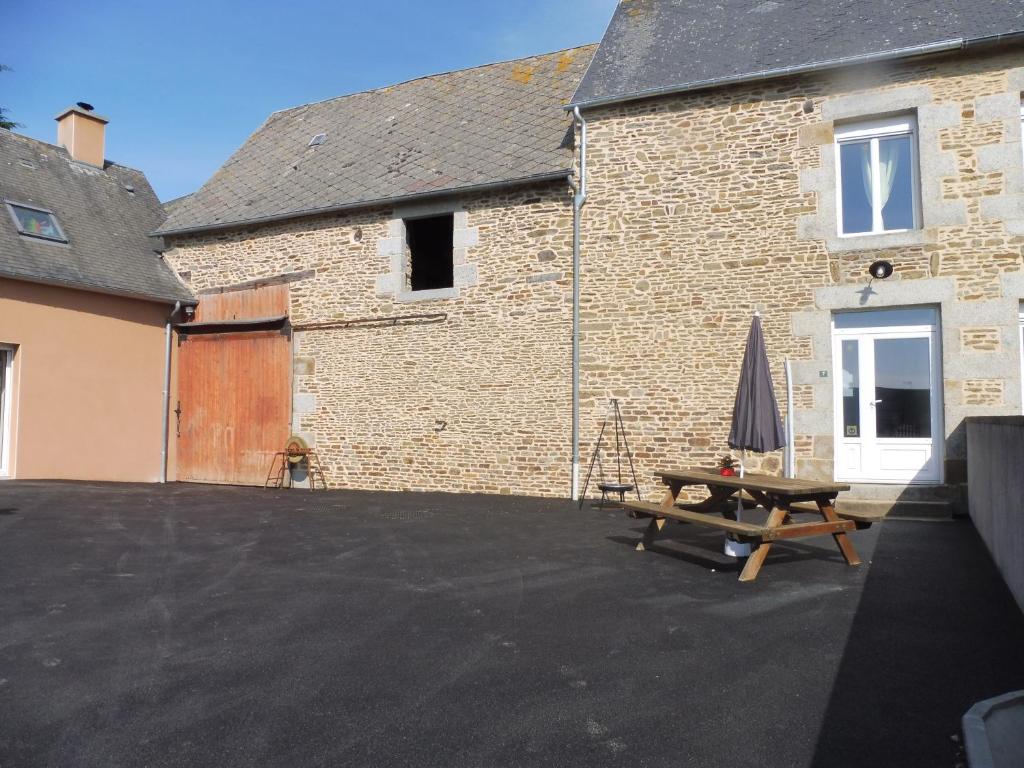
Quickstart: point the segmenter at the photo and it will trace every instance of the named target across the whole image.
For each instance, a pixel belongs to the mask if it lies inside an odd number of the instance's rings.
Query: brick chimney
[[[84,102],[78,102],[77,104],[64,110],[55,117],[58,124],[57,135],[57,143],[66,148],[73,159],[102,168],[104,164],[105,125],[110,121],[95,113],[92,106]]]

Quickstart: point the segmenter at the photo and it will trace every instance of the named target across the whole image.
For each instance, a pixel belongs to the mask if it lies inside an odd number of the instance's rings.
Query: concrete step
[[[895,501],[918,502],[946,501],[954,502],[959,498],[961,491],[961,486],[955,485],[910,485],[888,484],[871,484],[851,483],[851,491],[842,494],[840,498],[845,498],[868,501]]]
[[[950,519],[953,515],[955,505],[950,501],[942,500],[920,501],[911,501],[896,499],[857,499],[840,496],[837,502],[837,511],[865,512],[885,514],[887,517],[900,518]]]

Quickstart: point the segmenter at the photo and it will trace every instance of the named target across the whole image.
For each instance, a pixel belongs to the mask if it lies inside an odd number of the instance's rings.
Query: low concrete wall
[[[970,516],[1020,606],[1024,611],[1024,416],[973,417],[967,419],[968,488]]]

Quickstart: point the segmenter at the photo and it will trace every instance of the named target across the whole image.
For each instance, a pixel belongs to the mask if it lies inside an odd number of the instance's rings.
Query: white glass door
[[[836,479],[857,482],[906,483],[936,483],[942,480],[941,371],[937,312],[931,307],[836,314],[833,323],[835,374],[836,434]]]
[[[7,477],[9,470],[11,406],[11,375],[13,354],[10,348],[0,347],[0,477]]]

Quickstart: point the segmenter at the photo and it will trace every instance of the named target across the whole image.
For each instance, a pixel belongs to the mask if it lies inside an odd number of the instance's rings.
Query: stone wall
[[[294,430],[308,436],[319,449],[330,486],[342,487],[568,495],[570,479],[571,205],[567,186],[550,184],[434,204],[320,217],[204,236],[174,238],[165,257],[179,273],[188,273],[194,291],[310,269],[315,275],[290,284],[295,356]],[[455,212],[456,287],[424,298],[404,290],[399,278],[403,216],[421,216],[444,211]],[[304,325],[358,321],[343,327],[302,330]]]
[[[1021,398],[1017,312],[1024,285],[1021,275],[1024,187],[1019,110],[1024,77],[1024,54],[1017,52],[931,59],[771,81],[600,108],[587,113],[589,194],[583,222],[582,418],[584,442],[592,438],[608,397],[619,397],[648,493],[656,489],[650,477],[658,467],[708,464],[727,451],[726,439],[744,341],[754,308],[761,310],[781,408],[785,409],[783,358],[794,360],[797,470],[801,476],[831,478],[833,442],[831,315],[834,310],[928,303],[940,307],[945,384],[946,478],[952,483],[964,475],[963,417],[1019,411]],[[842,239],[836,238],[833,130],[836,122],[910,111],[918,116],[923,229],[902,235]],[[896,275],[865,292],[867,265],[882,257],[895,263]],[[782,464],[780,453],[759,462],[772,472]]]
[[[645,494],[657,492],[652,473],[661,467],[709,464],[724,453],[742,349],[753,309],[761,309],[781,407],[785,408],[782,360],[794,360],[798,474],[805,477],[833,477],[831,316],[837,310],[929,303],[939,308],[942,326],[946,479],[956,483],[964,474],[963,418],[1020,411],[1019,301],[1024,295],[1024,180],[1019,109],[1024,80],[1024,53],[943,57],[770,81],[589,110],[589,197],[583,217],[581,458],[586,462],[611,396],[619,399]],[[172,240],[167,259],[199,289],[308,269],[316,276],[292,284],[292,323],[377,319],[383,322],[295,333],[295,430],[309,434],[321,450],[332,486],[566,495],[569,483],[571,263],[571,206],[566,188],[556,185],[465,198],[456,205],[365,211]],[[923,228],[904,235],[845,240],[835,238],[833,132],[837,122],[910,111],[918,116]],[[456,212],[456,285],[423,302],[403,289],[400,217],[440,211]],[[893,261],[897,273],[866,290],[866,266],[879,257]],[[391,316],[439,312],[444,319],[386,322]],[[768,471],[780,470],[781,454],[750,460]]]

